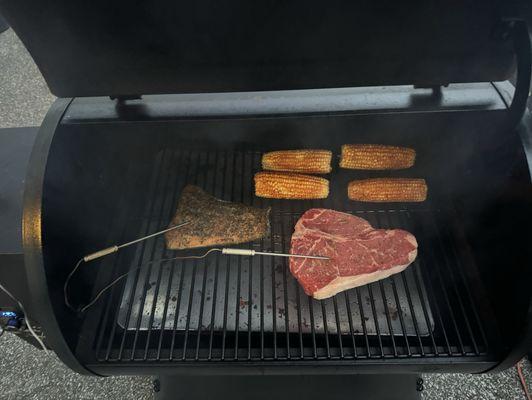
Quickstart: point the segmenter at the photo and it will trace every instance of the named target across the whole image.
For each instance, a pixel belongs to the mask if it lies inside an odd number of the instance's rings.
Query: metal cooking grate
[[[331,196],[323,201],[296,201],[259,199],[253,195],[253,173],[260,169],[261,152],[243,151],[212,152],[164,150],[157,155],[143,216],[126,225],[127,238],[133,236],[132,230],[140,235],[166,227],[174,211],[181,189],[188,183],[197,184],[218,198],[264,207],[272,207],[270,237],[241,247],[287,252],[293,227],[300,215],[310,207],[325,207],[354,213],[365,218],[377,227],[404,228],[415,234],[419,243],[418,259],[401,274],[318,301],[306,296],[288,270],[286,260],[268,257],[246,258],[214,254],[203,260],[189,260],[163,264],[147,262],[169,257],[174,253],[165,249],[163,238],[145,242],[134,250],[121,253],[115,260],[114,272],[140,267],[134,272],[105,299],[94,344],[98,361],[186,361],[220,360],[352,359],[482,355],[487,353],[487,340],[462,266],[460,249],[455,236],[436,221],[442,212],[431,208],[429,202],[407,208],[373,209],[368,205],[347,201],[345,191],[347,181],[354,178],[352,171],[334,171],[331,180]]]

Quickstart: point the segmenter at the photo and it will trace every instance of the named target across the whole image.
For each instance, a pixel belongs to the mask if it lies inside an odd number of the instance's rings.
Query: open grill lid
[[[58,0],[49,3],[38,0],[13,1],[0,0],[0,9],[30,51],[53,93],[60,97],[110,95],[124,96],[160,93],[243,91],[412,84],[427,86],[459,82],[495,81],[508,79],[515,65],[512,44],[508,31],[512,19],[519,19],[523,11],[518,2],[474,0],[449,2],[445,0],[402,2],[296,0],[292,1],[269,0],[260,2],[239,0],[222,1],[210,0],[190,1],[160,0],[156,2]],[[510,12],[507,3],[513,4]]]

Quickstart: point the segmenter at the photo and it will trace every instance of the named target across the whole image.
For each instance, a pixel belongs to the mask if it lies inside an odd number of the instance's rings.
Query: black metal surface
[[[424,389],[420,376],[400,374],[376,375],[367,374],[351,376],[339,376],[323,375],[318,379],[312,376],[279,376],[233,377],[229,376],[213,377],[191,377],[159,376],[154,382],[155,400],[226,400],[230,399],[241,400],[252,398],[259,400],[268,400],[272,399],[289,400],[296,398],[302,398],[310,400],[321,400],[325,398],[340,399],[340,398],[382,400],[417,400],[421,398],[420,392]]]
[[[22,198],[25,186],[24,185],[27,166],[31,151],[38,130],[35,126],[26,128],[12,128],[0,129],[0,175],[2,178],[0,181],[0,219],[2,222],[0,225],[0,254],[22,254],[22,234],[21,230],[22,210]]]
[[[22,201],[26,172],[31,151],[38,128],[32,127],[25,128],[12,128],[0,129],[0,222],[0,271],[0,283],[5,287],[20,301],[28,307],[27,313],[31,311],[30,293],[29,293],[24,265],[22,243]],[[16,310],[20,311],[18,305],[6,294],[0,290],[0,311],[5,310],[11,311]]]
[[[430,2],[416,1],[406,6],[395,2],[377,3],[370,0],[353,2],[341,0],[326,4],[316,1],[269,1],[252,4],[241,0],[221,3],[214,1],[190,2],[160,1],[155,4],[100,0],[90,2],[57,1],[45,5],[38,0],[19,2],[2,0],[0,7],[7,20],[28,48],[54,94],[60,97],[109,95],[118,96],[166,93],[272,90],[330,87],[374,86],[400,84],[439,85],[454,82],[476,82],[508,79],[514,64],[508,21],[525,18],[527,1],[519,0],[507,5],[504,0],[455,2],[451,4],[444,0]]]
[[[154,162],[144,210],[138,218],[129,220],[126,229],[129,235],[136,229],[139,236],[166,226],[171,217],[181,189],[188,183],[198,184],[219,198],[272,208],[272,228],[270,236],[261,241],[242,246],[269,251],[287,251],[293,226],[298,217],[309,207],[325,207],[348,211],[367,219],[375,226],[409,229],[418,238],[420,249],[417,261],[400,275],[337,295],[332,299],[317,301],[305,296],[288,271],[286,261],[269,258],[246,258],[215,255],[204,260],[177,261],[163,265],[152,263],[131,274],[128,281],[116,287],[88,319],[98,326],[95,337],[87,341],[80,354],[94,354],[96,363],[123,365],[145,362],[235,362],[258,361],[262,362],[334,360],[349,363],[356,361],[383,359],[429,359],[441,356],[445,357],[489,359],[495,349],[491,347],[484,329],[486,315],[479,316],[478,297],[471,293],[467,280],[461,271],[461,246],[448,226],[439,224],[438,220],[451,218],[446,211],[429,202],[406,207],[401,205],[385,209],[346,201],[340,194],[349,177],[349,173],[335,172],[331,192],[338,194],[326,200],[304,202],[260,199],[253,196],[252,176],[260,167],[260,153],[249,151],[208,152],[182,149],[161,151]],[[115,259],[114,271],[123,271],[173,254],[165,249],[164,239],[142,243],[136,250],[124,252]]]
[[[24,264],[31,301],[27,306],[30,310],[31,315],[38,324],[42,327],[45,334],[44,339],[47,343],[67,365],[75,371],[82,373],[88,373],[70,351],[67,345],[53,309],[48,283],[45,276],[44,261],[42,251],[42,235],[40,223],[42,216],[42,198],[45,172],[49,150],[57,128],[65,111],[69,105],[72,99],[57,99],[50,108],[40,128],[31,153],[26,178],[26,185],[23,200],[23,212],[22,227],[24,254]]]
[[[526,237],[508,223],[530,217],[527,204],[530,181],[524,153],[516,133],[507,129],[504,102],[479,96],[480,107],[459,101],[476,97],[464,90],[444,112],[438,112],[438,102],[431,98],[426,109],[400,90],[386,97],[385,108],[329,114],[292,115],[288,103],[280,107],[274,94],[265,94],[271,111],[255,118],[253,110],[235,116],[223,114],[225,104],[220,99],[196,109],[191,117],[185,112],[201,102],[202,96],[186,101],[173,118],[162,96],[127,107],[128,121],[124,121],[112,102],[94,98],[90,108],[84,100],[70,106],[69,119],[56,128],[41,129],[42,141],[54,141],[31,165],[35,173],[46,172],[41,193],[33,187],[30,205],[42,208],[27,231],[42,241],[41,249],[29,244],[30,261],[25,264],[34,286],[32,293],[46,293],[39,315],[46,319],[47,335],[54,336],[54,348],[68,364],[70,351],[75,352],[75,361],[98,374],[299,374],[347,374],[382,371],[429,372],[436,371],[481,372],[493,367],[508,355],[507,363],[528,351],[514,346],[520,335],[528,333],[522,312],[529,307],[530,291],[515,291],[516,276],[525,277]],[[158,178],[172,183],[177,173],[194,182],[212,184],[212,174],[206,178],[186,163],[188,152],[211,151],[211,162],[218,152],[241,150],[244,145],[260,150],[309,146],[327,147],[336,152],[341,144],[353,141],[397,144],[416,147],[419,157],[413,169],[397,172],[397,176],[430,176],[431,199],[426,210],[409,210],[411,216],[420,215],[424,224],[408,218],[416,235],[430,235],[435,244],[421,260],[413,281],[395,280],[399,300],[416,319],[401,315],[389,325],[379,283],[372,288],[373,301],[383,307],[376,335],[372,304],[357,307],[366,301],[363,293],[348,293],[350,312],[343,311],[344,297],[327,307],[328,335],[315,327],[323,320],[321,303],[315,307],[287,275],[288,294],[299,293],[294,311],[289,312],[289,322],[296,322],[286,335],[286,314],[275,323],[276,336],[266,311],[260,313],[256,331],[239,328],[239,360],[234,361],[235,329],[228,323],[220,330],[208,319],[214,308],[192,296],[195,319],[188,324],[186,361],[182,360],[186,320],[183,330],[151,330],[149,343],[141,321],[137,338],[137,360],[106,362],[97,360],[95,349],[114,357],[124,338],[122,354],[128,356],[136,333],[124,335],[117,314],[123,297],[122,287],[117,287],[110,302],[106,297],[88,315],[77,316],[67,311],[62,298],[62,281],[79,256],[164,225],[158,214],[160,201],[151,213],[141,212],[158,197],[177,196],[163,188],[155,190],[157,171],[153,165],[159,150],[186,154]],[[133,265],[135,252],[121,252],[117,262],[113,256],[81,270],[72,292],[76,303],[82,303],[117,274]],[[216,296],[224,298],[226,289],[238,275],[238,264],[226,259],[206,268],[213,277],[218,277]],[[156,306],[152,323],[172,309],[172,287],[165,286],[169,271],[154,265],[154,289],[157,285],[157,273],[162,272],[158,297],[163,299],[162,310]],[[303,206],[288,202],[284,220],[277,214],[274,234],[287,234]],[[252,269],[251,280],[267,280],[264,289],[271,288],[271,265],[265,258]],[[230,173],[218,178],[231,198],[241,201],[240,176],[234,189]],[[204,264],[190,262],[186,271],[197,275],[194,284],[198,291],[203,290]],[[241,259],[241,295],[249,295],[248,260]],[[478,312],[489,346],[485,355],[473,355],[475,348],[470,332],[480,353],[485,340],[477,325],[474,310]],[[441,230],[442,248],[458,250],[447,255],[452,275],[447,270],[434,226]],[[343,186],[325,205],[340,209],[345,195]],[[171,280],[182,289],[191,282],[174,267]],[[268,310],[267,291],[258,287],[257,310]],[[203,319],[209,323],[198,334],[195,304],[203,305]],[[284,306],[284,273],[281,268],[279,299],[276,306]],[[395,302],[394,286],[383,282],[387,301]],[[236,310],[235,293],[229,291],[227,316]],[[335,305],[346,327],[338,339]],[[190,297],[188,291],[178,298],[186,315]],[[311,332],[306,333],[299,321],[305,317],[307,306]],[[435,324],[427,336],[420,327],[427,319]],[[172,351],[172,361],[144,361],[148,342],[147,358],[162,359]],[[143,321],[149,326],[152,304],[146,292],[148,318]],[[427,301],[416,304],[415,298],[425,289]],[[510,253],[498,250],[504,243],[513,245]],[[468,355],[452,354],[462,351],[456,330]],[[239,317],[239,323],[249,322],[249,313]],[[312,359],[299,359],[295,356],[307,352]],[[454,219],[451,206],[460,211],[458,220]],[[279,359],[285,355],[288,341],[291,358]],[[102,123],[98,118],[98,109],[107,116]],[[505,239],[494,244],[503,228]],[[260,360],[273,354],[277,350],[277,359]],[[495,304],[499,312],[494,315],[489,309]],[[146,257],[151,257],[152,247],[146,248]],[[464,283],[471,289],[471,303]],[[467,239],[459,232],[467,227]],[[434,257],[439,268],[431,269]],[[448,191],[450,199],[437,192]],[[212,284],[207,274],[207,292]],[[404,299],[400,291],[408,285]],[[222,348],[227,357],[220,362]],[[273,246],[269,239],[261,246]],[[354,100],[362,102],[363,92]],[[454,296],[456,286],[461,301]],[[216,162],[225,167],[219,155]],[[327,359],[327,341],[331,358]]]
[[[515,332],[516,339],[515,344],[499,365],[494,368],[493,372],[502,371],[513,366],[522,358],[524,354],[528,354],[529,361],[531,359],[532,339],[532,302],[530,301],[521,325]],[[518,131],[523,147],[524,152],[528,163],[529,176],[532,177],[532,115],[528,108],[525,112],[521,122],[518,126]],[[530,285],[529,286],[530,278],[528,277],[525,279],[521,279],[516,282],[515,293],[529,293]],[[532,255],[532,249],[527,245],[527,253],[520,255],[524,261]],[[529,262],[524,262],[526,266]],[[532,194],[532,190],[529,189]]]
[[[9,27],[9,26],[5,20],[0,13],[0,34],[10,28]]]
[[[513,37],[517,63],[516,89],[510,107],[510,126],[514,126],[521,121],[527,106],[528,99],[530,94],[530,87],[532,68],[532,55],[531,44],[528,26],[525,22],[516,24],[513,30]]]
[[[396,112],[414,112],[495,111],[506,112],[514,92],[514,86],[509,82],[497,82],[497,90],[489,83],[452,84],[442,89],[440,96],[434,96],[431,89],[415,89],[410,86],[350,88],[284,91],[274,92],[224,93],[143,96],[141,100],[129,101],[124,104],[117,103],[107,98],[75,98],[65,115],[62,123],[76,123],[126,121],[154,121],[187,120],[198,118],[225,119],[237,116],[272,116],[279,117],[292,115],[298,113],[307,115],[330,114],[359,114],[380,113],[384,110]]]

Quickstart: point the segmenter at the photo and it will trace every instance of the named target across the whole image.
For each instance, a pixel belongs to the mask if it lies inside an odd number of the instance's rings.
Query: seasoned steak
[[[290,258],[290,271],[302,286],[306,294],[318,299],[325,299],[345,290],[379,280],[404,270],[417,257],[417,242],[414,236],[408,232],[400,229],[389,230],[373,228],[366,220],[349,214],[327,209],[310,209],[297,221],[291,242],[291,253],[298,254],[329,256],[329,260]]]
[[[192,248],[243,243],[259,239],[265,236],[269,231],[269,209],[261,209],[238,203],[227,202],[216,198],[207,193],[197,186],[187,185],[183,190],[180,197],[175,215],[172,220],[170,226],[174,226],[183,222],[190,221],[188,225],[169,232],[165,234],[167,248],[172,249],[187,249]]]

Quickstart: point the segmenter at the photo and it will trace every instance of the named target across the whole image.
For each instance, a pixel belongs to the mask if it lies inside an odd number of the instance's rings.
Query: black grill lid
[[[493,81],[507,79],[513,68],[514,60],[511,40],[506,37],[508,24],[504,23],[506,0],[421,0],[409,2],[396,1],[236,0],[155,1],[69,0],[0,0],[1,11],[28,48],[54,94],[60,97],[165,93],[268,90],[402,84],[435,85],[457,82]]]

